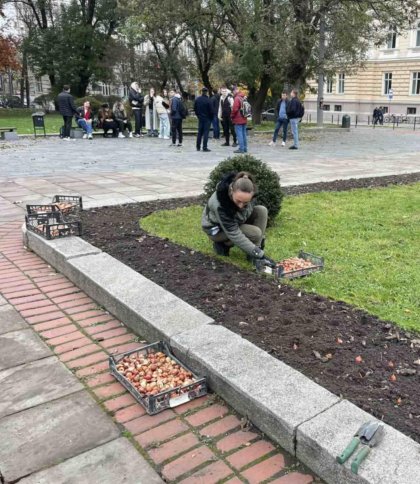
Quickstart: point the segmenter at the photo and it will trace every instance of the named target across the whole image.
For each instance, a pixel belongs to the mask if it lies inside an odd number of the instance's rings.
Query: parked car
[[[1,96],[0,99],[0,107],[7,108],[22,108],[23,106],[21,102],[21,100],[19,96]]]
[[[262,121],[274,121],[276,120],[275,109],[273,108],[271,108],[261,113],[261,117]]]

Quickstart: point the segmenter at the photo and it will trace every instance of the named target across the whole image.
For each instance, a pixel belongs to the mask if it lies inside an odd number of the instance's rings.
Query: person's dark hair
[[[66,84],[67,85],[63,85],[63,90],[65,91],[69,91],[70,90],[70,86]]]
[[[284,90],[283,92],[282,90],[282,94],[288,95],[288,91]]]
[[[109,108],[109,104],[108,103],[104,103],[100,106],[103,108]]]
[[[291,93],[292,92],[296,95],[294,96],[298,96],[299,93],[297,89],[292,89]]]
[[[241,191],[247,193],[257,193],[257,188],[254,181],[253,177],[249,172],[242,171],[237,174],[233,180],[231,184],[231,188],[232,192]]]

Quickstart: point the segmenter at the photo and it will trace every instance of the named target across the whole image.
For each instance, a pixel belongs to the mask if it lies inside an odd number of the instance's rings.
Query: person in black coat
[[[141,129],[142,131],[142,112],[144,97],[141,93],[141,90],[137,82],[133,82],[130,87],[129,92],[129,103],[135,119],[135,130],[134,137],[142,137]]]
[[[298,97],[298,91],[295,89],[293,89],[290,94],[291,98],[289,103],[287,107],[287,116],[289,120],[291,126],[291,130],[293,135],[294,143],[289,149],[296,150],[298,149],[299,145],[298,125],[302,118],[304,114],[304,110],[303,106]]]
[[[73,116],[77,114],[77,109],[74,103],[74,99],[70,92],[70,85],[63,85],[63,91],[58,95],[57,100],[58,109],[60,113],[63,117],[64,127],[63,140],[70,140],[70,134]]]
[[[218,112],[220,100],[220,94],[214,90],[213,94],[210,99],[212,109],[213,113],[212,123],[213,131],[213,139],[215,139],[219,140],[220,138],[220,127],[219,123]]]
[[[198,97],[195,101],[194,106],[194,111],[198,119],[198,127],[197,142],[196,147],[199,152],[201,148],[201,143],[203,140],[203,151],[206,152],[212,151],[207,148],[209,133],[210,125],[213,118],[213,112],[210,100],[208,96],[208,89],[204,87],[202,90],[202,95]]]

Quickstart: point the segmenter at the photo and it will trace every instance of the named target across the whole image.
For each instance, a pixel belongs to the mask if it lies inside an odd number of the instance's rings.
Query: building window
[[[327,94],[331,94],[333,91],[333,79],[331,78],[327,78],[326,81],[326,92]]]
[[[416,47],[420,47],[420,22],[418,22],[416,28],[416,41],[415,45]]]
[[[396,48],[397,34],[395,31],[395,29],[392,25],[389,29],[388,39],[387,40],[387,48],[390,49],[394,49]]]
[[[387,114],[388,112],[388,106],[381,106],[379,109],[381,110],[383,114]]]
[[[413,72],[412,75],[412,87],[411,94],[414,95],[419,95],[420,93],[420,72]]]
[[[392,73],[384,73],[383,82],[383,94],[387,95],[392,87]]]
[[[342,110],[342,105],[335,105],[334,107],[334,111],[339,112],[343,111]]]
[[[36,90],[37,92],[41,92],[41,94],[43,90],[42,85],[42,78],[38,77],[34,80],[36,80]]]
[[[328,104],[324,104],[323,106],[323,110],[326,111],[330,111],[330,105]]]
[[[407,107],[407,115],[416,115],[416,107]]]
[[[339,94],[343,94],[345,91],[345,75],[346,74],[342,73],[340,75],[339,73],[338,80],[337,91]]]

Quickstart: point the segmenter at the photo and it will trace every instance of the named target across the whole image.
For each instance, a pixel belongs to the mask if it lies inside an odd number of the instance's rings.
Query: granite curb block
[[[207,376],[210,386],[239,412],[245,415],[259,428],[299,459],[328,483],[371,484],[414,484],[420,474],[420,445],[390,426],[386,426],[386,437],[361,466],[358,475],[352,474],[348,464],[341,466],[335,460],[362,423],[373,417],[347,401],[340,399],[299,372],[286,365],[228,329],[214,324],[213,320],[105,253],[92,253],[96,248],[86,243],[86,254],[66,248],[62,241],[48,241],[28,231],[24,237],[28,247],[37,252],[42,244],[52,264],[55,258],[50,254],[60,242],[60,257],[64,257],[62,272],[79,287],[134,330],[149,340],[163,339],[170,342],[175,354],[194,370]],[[68,242],[79,240],[73,237]]]

